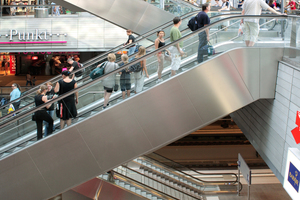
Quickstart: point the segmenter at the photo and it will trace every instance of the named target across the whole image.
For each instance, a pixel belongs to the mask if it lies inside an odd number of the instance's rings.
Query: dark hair
[[[157,37],[161,31],[162,33],[163,31],[165,37],[165,32],[163,30],[159,30],[158,32],[157,30]]]
[[[206,7],[209,7],[209,4],[207,3],[206,3],[202,5],[202,11],[204,11],[208,8]]]
[[[19,84],[15,83],[11,84],[15,87],[17,87],[21,92],[21,88]]]
[[[66,70],[64,72],[63,70],[61,74],[67,76],[68,76],[72,73],[70,71]]]
[[[177,16],[177,18],[176,16],[173,20],[173,22],[175,25],[178,24],[181,20],[181,18]]]

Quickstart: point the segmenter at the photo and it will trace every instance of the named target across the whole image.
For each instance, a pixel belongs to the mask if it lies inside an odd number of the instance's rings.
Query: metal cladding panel
[[[182,86],[185,90],[186,95],[188,95],[200,116],[203,121],[207,122],[214,120],[218,117],[226,115],[254,101],[250,93],[234,65],[234,64],[227,53],[220,56],[216,59],[211,60],[200,66],[191,70],[191,73],[187,73],[180,76],[178,78]],[[233,54],[238,52],[238,49],[230,52]]]
[[[140,0],[96,0],[98,1],[90,0],[79,0],[65,0],[65,2],[83,9],[97,16],[110,22],[126,29],[131,29],[135,33],[141,35],[173,19],[174,15],[156,7],[150,4]]]
[[[230,56],[239,73],[246,85],[248,90],[249,90],[253,99],[258,99],[259,97],[259,70],[260,66],[259,63],[259,59],[253,59],[253,57],[259,58],[259,50],[256,48],[250,48],[252,49],[242,50],[238,52],[230,53],[229,54]],[[251,67],[248,66],[251,65]]]
[[[0,181],[0,199],[6,200],[27,199],[42,199],[46,196],[51,197],[53,193],[47,184],[47,183],[35,164],[31,157],[26,150],[25,151],[19,152],[10,157],[5,158],[0,164],[0,172],[1,176]]]
[[[261,48],[257,50],[259,50],[260,58],[259,56],[260,64],[260,98],[269,98],[269,96],[274,96],[275,94],[275,88],[276,84],[273,83],[274,78],[277,74],[278,62],[282,60],[283,54],[283,48]]]
[[[186,71],[181,74],[138,94],[95,115],[85,119],[76,124],[66,128],[60,132],[34,144],[7,158],[0,161],[0,182],[5,189],[0,189],[0,199],[24,199],[24,193],[33,200],[46,199],[72,188],[94,177],[144,154],[151,152],[180,138],[254,101],[251,96],[244,81],[233,63],[232,58],[236,58],[235,53],[239,54],[240,48],[230,51],[231,59],[228,52],[218,56],[211,61],[206,62],[195,68]],[[271,85],[276,84],[276,75],[273,71],[269,73],[274,75],[273,79],[269,78],[266,84]],[[247,118],[256,111],[249,108],[249,113],[243,117]],[[9,179],[9,175],[13,177],[15,173],[20,181]],[[269,93],[262,96],[269,98],[275,97]],[[270,56],[263,59],[273,59],[273,54],[266,54]],[[273,156],[272,151],[268,150],[268,155]],[[21,163],[20,167],[15,167],[15,163]],[[276,71],[275,66],[268,68]],[[260,143],[260,148],[267,148]],[[246,124],[253,121],[245,120]],[[29,162],[28,167],[25,162]],[[248,67],[252,67],[249,63]]]
[[[70,188],[70,182],[80,182],[82,183],[88,180],[96,174],[101,169],[97,163],[89,148],[86,144],[84,140],[79,133],[76,126],[71,127],[66,129],[63,134],[58,134],[54,135],[47,140],[42,141],[33,146],[27,150],[30,156],[41,174],[48,185],[51,189],[53,196],[62,192],[61,188]],[[41,188],[37,188],[38,190]]]
[[[145,134],[143,129],[130,109],[130,100],[106,110],[93,117],[86,119],[85,123],[81,123],[76,126],[82,137],[85,141],[97,161],[99,166],[103,169],[100,174],[107,171],[113,167],[119,165],[121,160],[124,162],[132,159],[132,155],[139,155],[148,150],[153,148],[149,141],[149,138]]]

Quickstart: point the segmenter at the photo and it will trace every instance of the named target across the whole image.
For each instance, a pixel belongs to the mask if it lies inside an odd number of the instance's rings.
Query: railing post
[[[291,35],[290,42],[290,47],[292,47],[289,51],[289,58],[296,58],[296,49],[295,51],[297,40],[297,18],[294,17],[290,19],[292,19]]]

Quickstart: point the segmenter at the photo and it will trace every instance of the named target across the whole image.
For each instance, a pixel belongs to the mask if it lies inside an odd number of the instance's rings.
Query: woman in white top
[[[113,74],[103,79],[104,93],[104,102],[103,109],[105,109],[106,108],[110,97],[112,93],[114,87],[116,83],[116,74]],[[108,62],[105,67],[104,73],[106,74],[111,72],[118,68],[119,68],[119,66],[116,62],[115,64],[116,57],[115,54],[111,53],[109,54],[108,55]]]

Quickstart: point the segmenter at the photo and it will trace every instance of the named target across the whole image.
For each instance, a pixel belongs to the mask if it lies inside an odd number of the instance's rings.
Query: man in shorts
[[[259,32],[259,18],[246,18],[241,20],[241,24],[244,23],[243,28],[244,39],[246,44],[246,46],[250,47],[254,45],[257,40],[257,39]],[[276,14],[281,15],[281,13],[276,11],[272,8],[263,0],[245,0],[243,5],[242,8],[242,15],[261,15],[261,12],[262,8],[268,10],[273,13]]]
[[[178,42],[180,43],[177,43],[173,46],[170,47],[169,50],[171,54],[172,61],[171,62],[171,76],[173,76],[176,74],[176,70],[178,70],[180,66],[181,62],[181,56],[185,55],[184,54],[184,51],[183,53],[182,48],[183,42]],[[176,17],[173,20],[173,24],[175,25],[171,28],[170,35],[170,41],[173,42],[181,38],[181,33],[179,29],[180,24],[181,26],[181,22],[182,22],[180,17]]]

